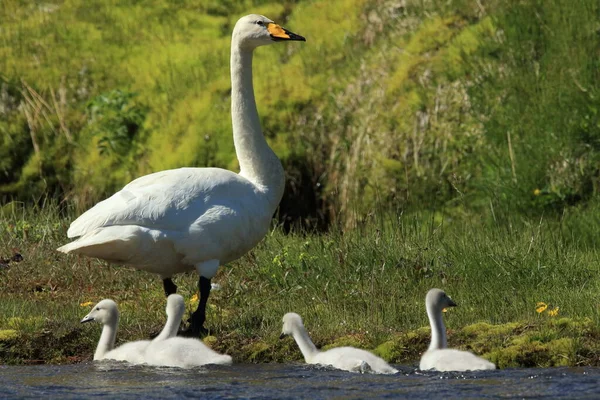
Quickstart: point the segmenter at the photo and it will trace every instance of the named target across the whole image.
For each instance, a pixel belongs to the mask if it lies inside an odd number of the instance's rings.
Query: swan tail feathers
[[[233,363],[232,358],[231,356],[227,355],[222,355],[218,361],[218,364],[225,365],[230,365]]]
[[[72,242],[58,248],[57,250],[64,253],[81,254],[91,257],[100,258],[109,261],[118,261],[123,262],[128,260],[135,251],[139,244],[136,236],[132,227],[120,226],[100,228],[86,234],[80,238]]]
[[[76,220],[71,223],[67,232],[67,237],[69,238],[82,237],[110,223],[110,216],[115,210],[119,210],[124,207],[121,203],[120,198],[121,196],[119,191],[111,197],[100,202],[79,216]]]

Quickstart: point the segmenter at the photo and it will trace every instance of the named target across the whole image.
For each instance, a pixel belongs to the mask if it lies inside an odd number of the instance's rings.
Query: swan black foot
[[[191,337],[203,337],[208,335],[209,331],[203,326],[206,318],[206,305],[211,289],[211,280],[201,276],[199,280],[199,285],[200,298],[197,310],[193,313],[188,321],[190,324],[187,329],[179,333],[180,336]]]
[[[175,294],[177,290],[177,287],[174,283],[171,278],[165,278],[167,279],[163,279],[163,285],[165,293],[167,297],[172,294]]]
[[[194,326],[192,317],[187,322],[191,322],[187,329],[181,330],[177,333],[178,336],[196,338],[203,338],[207,336],[208,336],[209,332],[207,329],[202,326]]]

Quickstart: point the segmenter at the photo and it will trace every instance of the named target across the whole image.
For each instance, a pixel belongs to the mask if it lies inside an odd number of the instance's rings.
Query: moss
[[[550,319],[549,322],[550,326],[563,330],[574,330],[582,332],[588,332],[592,331],[595,327],[594,322],[589,318],[581,318],[577,319],[571,318],[567,318],[563,317],[558,319]]]
[[[366,344],[363,336],[355,335],[346,335],[335,339],[330,343],[322,347],[322,349],[325,350],[337,347],[349,346],[353,347],[364,348]]]
[[[3,329],[5,330],[0,330],[0,342],[5,341],[10,341],[15,339],[19,336],[17,330],[11,329]]]
[[[31,332],[39,330],[43,327],[44,323],[44,319],[41,317],[37,317],[26,317],[25,318],[19,317],[12,317],[7,320],[7,326],[18,331]]]
[[[505,348],[492,351],[487,356],[492,362],[496,363],[499,368],[518,367],[544,367],[565,366],[574,365],[576,358],[577,343],[575,338],[563,338],[544,343],[526,337],[522,337],[517,340],[513,340],[513,344]]]
[[[480,336],[481,335],[488,336],[497,335],[504,336],[509,334],[517,329],[521,325],[518,323],[508,323],[504,324],[494,325],[484,322],[477,323],[466,326],[462,329],[462,332],[468,335]]]
[[[264,361],[268,358],[266,356],[271,348],[266,342],[258,341],[245,346],[244,345],[243,352],[248,356],[244,357],[251,362],[259,362]]]
[[[211,335],[204,337],[203,341],[206,345],[212,348],[215,346],[217,342],[217,338],[215,336]]]
[[[381,357],[385,360],[389,362],[396,362],[396,360],[400,360],[406,358],[406,352],[407,348],[401,338],[402,337],[396,337],[392,339],[387,341],[376,347],[374,353]]]
[[[511,337],[523,325],[518,323],[510,323],[494,325],[484,322],[479,322],[465,327],[458,332],[453,336],[452,341],[456,341],[466,349],[471,350],[477,353],[483,353],[488,352],[492,348],[504,345],[507,337]]]
[[[429,344],[430,338],[430,329],[427,327],[418,328],[418,329],[395,335],[385,342],[376,347],[374,352],[389,362],[396,363],[406,363],[413,362],[419,359],[420,355],[424,352]]]

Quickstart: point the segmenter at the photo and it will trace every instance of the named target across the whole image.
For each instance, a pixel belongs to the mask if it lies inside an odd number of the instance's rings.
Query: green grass
[[[294,311],[301,315],[317,346],[355,344],[374,350],[392,362],[414,363],[428,344],[428,325],[424,307],[424,296],[431,287],[443,288],[460,306],[445,314],[450,345],[473,350],[505,366],[597,365],[600,337],[598,307],[600,256],[597,246],[590,246],[583,234],[575,241],[573,231],[587,219],[585,209],[560,221],[547,219],[525,220],[515,217],[502,223],[479,216],[451,217],[440,213],[407,215],[377,214],[361,228],[318,235],[300,233],[284,234],[277,227],[247,256],[221,269],[213,281],[223,287],[210,295],[207,325],[213,334],[207,341],[218,350],[230,353],[237,362],[283,361],[302,358],[292,339],[278,340],[283,313]],[[87,258],[59,254],[53,249],[66,242],[66,229],[72,217],[62,215],[58,207],[49,203],[40,209],[5,206],[0,225],[0,256],[12,256],[11,251],[19,251],[25,259],[0,270],[0,362],[71,362],[91,358],[101,327],[92,325],[80,326],[79,321],[92,307],[79,304],[111,297],[119,304],[122,314],[118,342],[146,338],[163,327],[165,299],[159,277]],[[196,290],[197,274],[179,275],[175,281],[187,302]],[[535,312],[538,301],[548,303],[548,310],[559,307],[558,316]]]

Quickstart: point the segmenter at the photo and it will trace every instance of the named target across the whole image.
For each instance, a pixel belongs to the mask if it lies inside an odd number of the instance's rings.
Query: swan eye
[[[256,21],[256,24],[262,26],[264,25],[263,21],[259,20],[260,21]]]
[[[99,311],[101,309],[98,307],[96,307],[96,310]]]

